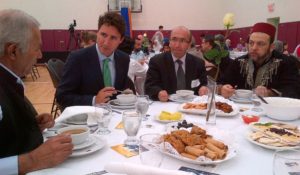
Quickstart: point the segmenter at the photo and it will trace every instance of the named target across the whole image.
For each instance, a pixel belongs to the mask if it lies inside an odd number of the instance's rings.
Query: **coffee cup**
[[[77,145],[81,144],[85,142],[89,136],[90,132],[90,129],[86,126],[70,126],[62,128],[57,131],[58,134],[69,134],[71,136],[73,145]]]
[[[117,99],[120,104],[128,104],[135,103],[136,101],[136,95],[132,94],[119,94],[121,95],[117,95]]]
[[[177,96],[182,98],[186,98],[190,96],[194,95],[194,91],[190,90],[177,90],[176,93]]]
[[[235,96],[238,98],[246,99],[250,99],[252,96],[253,92],[251,90],[243,89],[237,89],[239,90],[235,90]]]

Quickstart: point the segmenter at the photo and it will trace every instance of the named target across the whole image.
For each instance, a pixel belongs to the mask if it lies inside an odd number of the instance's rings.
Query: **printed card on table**
[[[118,129],[124,129],[124,126],[122,120],[120,123],[119,122],[115,128]]]
[[[136,144],[136,146],[129,146],[122,144],[118,145],[117,145],[110,147],[114,150],[120,154],[128,158],[130,157],[137,156],[139,153],[139,148]]]

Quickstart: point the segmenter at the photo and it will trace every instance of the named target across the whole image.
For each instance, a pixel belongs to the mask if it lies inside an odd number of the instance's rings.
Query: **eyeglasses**
[[[190,41],[184,38],[179,38],[173,37],[169,40],[172,42],[177,42],[181,44],[185,43],[189,43]]]
[[[259,42],[249,41],[249,47],[254,47],[255,43],[257,46],[257,47],[261,47],[260,48],[265,46],[268,44],[266,42],[258,41]]]

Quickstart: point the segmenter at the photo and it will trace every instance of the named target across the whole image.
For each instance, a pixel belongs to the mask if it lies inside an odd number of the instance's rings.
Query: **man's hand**
[[[199,88],[198,92],[199,96],[206,95],[208,94],[208,88],[205,86],[203,86]]]
[[[73,145],[71,142],[72,141],[70,136],[68,135],[59,135],[54,137],[53,137],[48,140],[37,148],[29,153],[21,155],[20,155],[18,159],[19,163],[18,162],[19,168],[19,173],[22,174],[41,169],[48,168],[55,166],[63,162],[72,153]]]
[[[106,87],[102,89],[98,92],[98,93],[95,98],[95,104],[104,103],[105,103],[110,100],[110,98],[112,95],[117,93],[114,87]]]
[[[158,99],[162,102],[167,102],[169,97],[167,91],[163,90],[161,90],[158,95]]]
[[[265,97],[270,96],[274,96],[275,94],[270,90],[263,86],[257,86],[255,90],[255,94]]]
[[[225,86],[224,84],[221,88],[221,95],[226,98],[228,98],[232,96],[234,94],[235,90],[231,85],[227,84]]]
[[[36,118],[37,123],[41,131],[44,131],[44,129],[53,127],[55,123],[51,114],[47,113],[41,113],[43,114],[39,114]]]

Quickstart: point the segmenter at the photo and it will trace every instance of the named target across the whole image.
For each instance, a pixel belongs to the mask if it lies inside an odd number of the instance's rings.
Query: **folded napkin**
[[[176,170],[170,170],[164,169],[148,166],[138,164],[126,163],[116,162],[112,162],[105,165],[104,169],[110,173],[117,173],[131,175],[191,175],[192,173]]]
[[[62,122],[71,117],[78,114],[82,114],[84,113],[88,114],[87,123],[87,125],[93,125],[97,124],[97,122],[95,114],[95,107],[91,106],[70,106],[72,107],[67,107],[58,118],[56,118],[55,122],[57,123]],[[97,108],[97,113],[99,113],[102,111],[98,111],[99,109],[98,110]]]

